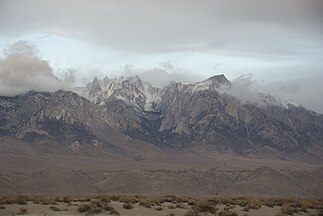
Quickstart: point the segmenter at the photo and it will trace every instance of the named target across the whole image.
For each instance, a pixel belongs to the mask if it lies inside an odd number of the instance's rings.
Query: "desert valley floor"
[[[11,195],[11,196],[1,196],[0,215],[36,215],[59,215],[63,216],[68,215],[113,215],[136,216],[148,216],[152,215],[161,216],[190,216],[207,215],[230,216],[251,216],[255,215],[268,216],[302,215],[309,216],[322,215],[323,211],[323,199],[269,198],[248,198],[238,197],[234,198],[224,197],[218,197],[176,196],[172,195],[158,196],[127,195],[85,196],[40,196],[33,196]]]

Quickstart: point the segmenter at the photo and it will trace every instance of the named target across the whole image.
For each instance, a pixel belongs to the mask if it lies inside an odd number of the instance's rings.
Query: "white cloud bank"
[[[270,94],[272,96],[277,97],[282,100],[291,102],[298,105],[303,106],[309,109],[319,113],[323,114],[323,90],[321,86],[323,82],[323,75],[319,75],[311,77],[301,78],[288,81],[281,81],[271,82],[263,84],[253,79],[251,75],[245,75],[247,76],[242,76],[232,81],[232,87],[228,90],[226,90],[228,93],[237,98],[243,103],[247,103],[259,105],[262,105],[262,101],[259,101],[258,93]]]
[[[5,57],[2,59],[0,59],[0,96],[12,96],[24,93],[32,90],[39,91],[54,91],[61,89],[68,88],[68,84],[74,80],[74,71],[71,70],[64,74],[65,80],[60,80],[53,75],[52,69],[47,61],[42,59],[38,55],[37,49],[32,45],[25,41],[19,41],[5,50]]]

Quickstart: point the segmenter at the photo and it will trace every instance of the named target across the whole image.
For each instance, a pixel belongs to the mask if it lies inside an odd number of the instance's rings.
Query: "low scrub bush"
[[[175,209],[175,206],[173,205],[168,205],[168,208],[171,209]]]
[[[160,211],[162,211],[164,209],[160,206],[159,206],[155,208],[155,210]]]
[[[20,208],[18,213],[16,214],[21,215],[29,214],[28,213],[28,209],[26,208]]]
[[[118,200],[121,202],[126,203],[136,204],[138,201],[138,199],[134,197],[130,196],[124,196],[126,197],[122,197]]]
[[[133,209],[134,208],[133,204],[128,203],[124,203],[123,206],[124,209]]]
[[[249,203],[242,209],[245,211],[249,211],[251,209],[260,209],[261,207],[261,203],[257,201],[253,201]]]
[[[70,203],[72,201],[70,197],[66,196],[64,198],[63,196],[62,202],[65,203]]]
[[[115,195],[110,195],[109,198],[113,201],[120,201],[118,200],[122,197]]]
[[[298,212],[297,208],[292,207],[286,204],[285,204],[281,207],[280,211],[281,209],[281,213],[288,215],[293,215],[294,213],[298,213]]]
[[[194,208],[195,211],[203,213],[207,213],[216,214],[217,210],[217,208],[205,200],[199,200],[201,201],[197,202]]]
[[[103,202],[99,200],[94,199],[90,201],[90,203],[80,205],[78,208],[78,210],[80,213],[93,214],[99,214],[105,211],[109,213],[110,214],[115,215],[119,215],[119,213],[107,202]]]
[[[55,206],[51,206],[50,209],[54,211],[61,211],[61,209]]]
[[[142,206],[146,207],[147,208],[151,208],[154,204],[151,202],[152,201],[147,199],[145,200],[140,201],[139,205]]]
[[[27,203],[27,198],[24,196],[18,196],[15,201],[15,203],[16,203],[20,205],[26,205]]]
[[[230,211],[222,211],[218,213],[218,216],[238,216],[238,214],[234,212]]]
[[[279,212],[274,216],[287,216],[287,215],[281,212]]]
[[[176,203],[175,208],[184,209],[185,209],[185,206],[181,203],[178,204],[177,205]]]
[[[183,215],[185,216],[200,216],[199,212],[198,212],[194,210],[190,210]]]

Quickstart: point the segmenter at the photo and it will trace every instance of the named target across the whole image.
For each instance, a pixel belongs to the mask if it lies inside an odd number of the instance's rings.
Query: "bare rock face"
[[[143,81],[137,76],[127,78],[113,79],[105,78],[101,80],[96,78],[86,87],[77,89],[76,92],[80,91],[87,99],[71,92],[61,91],[50,93],[31,92],[22,96],[0,98],[0,135],[18,137],[32,141],[37,137],[43,136],[61,143],[73,143],[74,148],[80,148],[86,144],[93,146],[112,144],[117,139],[130,137],[134,139],[151,143],[161,148],[187,149],[199,151],[209,151],[232,152],[239,154],[245,154],[262,152],[281,153],[285,154],[298,153],[310,155],[322,161],[323,150],[323,116],[305,109],[280,100],[269,95],[258,94],[263,106],[249,103],[242,104],[239,99],[232,96],[222,89],[231,89],[231,82],[223,75],[217,75],[202,82],[186,84],[173,82],[161,89]],[[113,144],[116,149],[117,144]]]
[[[322,159],[322,137],[323,131],[322,116],[307,110],[279,100],[269,95],[259,95],[263,106],[251,104],[242,104],[239,100],[222,91],[223,87],[230,88],[232,84],[222,75],[209,78],[202,82],[190,84],[172,83],[160,90],[158,102],[155,107],[154,111],[148,112],[142,109],[137,114],[134,106],[128,106],[117,100],[106,103],[107,108],[115,106],[114,110],[123,110],[119,117],[129,114],[133,121],[124,128],[125,133],[137,139],[148,140],[155,143],[159,146],[173,147],[182,149],[191,148],[207,147],[216,151],[232,151],[240,154],[261,151],[274,151],[289,153],[301,152],[312,154]],[[313,152],[313,146],[317,150]]]
[[[202,83],[209,83],[209,84],[212,89],[216,89],[221,87],[222,86],[231,86],[231,82],[226,78],[224,74],[220,74],[222,75],[216,75],[209,78]]]
[[[98,95],[102,90],[101,86],[100,85],[99,81],[97,77],[95,77],[91,84],[89,95],[89,97],[94,97]]]
[[[55,142],[73,148],[82,145],[93,146],[98,143],[108,148],[117,149],[117,147],[111,144],[113,141],[112,131],[115,131],[119,127],[114,123],[113,116],[96,106],[85,98],[81,97],[74,93],[63,91],[58,91],[54,93],[32,92],[21,96],[11,97],[0,97],[1,104],[0,113],[1,118],[0,127],[3,135],[17,137],[25,140],[29,142],[46,141]]]

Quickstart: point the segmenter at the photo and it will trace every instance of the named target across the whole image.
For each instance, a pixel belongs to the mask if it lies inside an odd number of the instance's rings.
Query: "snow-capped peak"
[[[138,75],[130,77],[122,77],[115,79],[110,79],[107,77],[101,80],[95,77],[91,84],[86,87],[82,89],[83,90],[82,95],[97,104],[104,105],[113,100],[121,100],[130,105],[134,107],[143,111],[156,111],[156,104],[158,104],[160,100],[160,89],[152,86],[151,84],[142,81]],[[88,94],[84,93],[84,91],[88,91]],[[79,87],[77,91],[81,90]]]
[[[164,94],[173,92],[194,94],[195,92],[208,90],[209,91],[216,91],[222,94],[228,94],[239,99],[241,98],[232,93],[232,88],[235,86],[222,74],[213,76],[203,81],[194,83],[186,83],[172,82],[167,86],[162,89],[153,86],[149,83],[142,81],[138,75],[129,77],[124,77],[109,79],[107,76],[102,79],[94,78],[92,82],[86,85],[86,87],[79,87],[74,89],[75,92],[84,97],[97,104],[103,105],[107,105],[111,102],[120,100],[140,111],[154,112],[159,110],[159,105]],[[289,101],[285,101],[278,97],[263,93],[252,93],[251,98],[242,103],[253,103],[261,105],[272,105],[281,107],[287,109],[296,105]]]
[[[194,83],[182,83],[184,88],[185,85],[185,91],[191,91],[191,93],[197,92],[198,91],[211,90],[215,90],[220,92],[224,90],[222,89],[227,89],[231,87],[231,82],[222,74],[220,75],[216,75],[209,78],[203,81]]]

